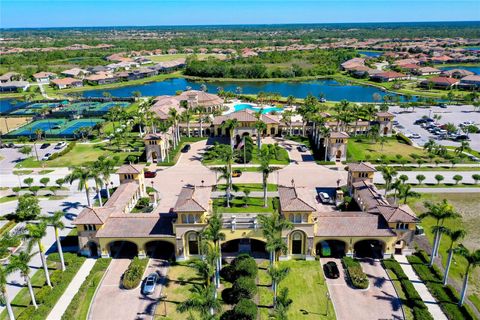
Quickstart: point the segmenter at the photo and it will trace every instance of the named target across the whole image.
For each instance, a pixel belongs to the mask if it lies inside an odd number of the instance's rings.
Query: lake
[[[464,66],[458,65],[458,66],[440,67],[438,68],[441,70],[447,70],[458,69],[462,69],[467,70],[473,72],[478,75],[480,74],[480,65],[474,65]]]
[[[256,94],[262,91],[279,93],[283,96],[287,96],[291,95],[298,98],[305,98],[308,94],[312,94],[318,97],[320,93],[324,93],[326,100],[337,101],[345,99],[354,102],[374,102],[373,95],[377,93],[381,96],[388,94],[375,87],[345,83],[341,83],[335,80],[329,79],[323,80],[316,80],[297,82],[278,82],[268,81],[260,82],[248,81],[226,82],[210,82],[206,83],[208,91],[215,94],[220,86],[226,91],[235,92],[237,87],[241,88],[243,94]],[[112,89],[107,89],[86,91],[82,94],[86,97],[101,97],[103,92],[109,92],[116,97],[127,97],[131,96],[133,91],[139,91],[145,96],[174,95],[176,91],[189,88],[199,90],[203,82],[197,82],[182,78],[175,78],[162,81]]]
[[[358,53],[364,55],[368,57],[378,57],[382,55],[384,53],[382,52],[374,51],[358,50],[357,51]]]

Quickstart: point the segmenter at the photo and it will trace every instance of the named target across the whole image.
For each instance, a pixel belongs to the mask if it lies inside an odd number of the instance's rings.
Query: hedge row
[[[49,158],[49,160],[53,160],[68,153],[69,152],[75,147],[76,143],[74,140],[73,142],[71,142],[61,151],[57,153],[52,154]]]
[[[359,262],[351,257],[343,257],[342,262],[347,272],[347,274],[353,286],[359,289],[366,289],[369,285],[369,281],[367,275],[363,271]]]
[[[448,318],[454,320],[459,319],[472,320],[476,318],[471,309],[466,305],[458,307],[459,295],[455,288],[449,285],[443,287],[443,281],[442,283],[443,276],[439,269],[435,266],[430,268],[428,265],[428,256],[424,251],[420,251],[412,255],[407,257],[410,263],[419,277],[424,281],[430,292],[435,298]]]
[[[149,260],[147,259],[140,259],[136,256],[131,262],[123,275],[122,280],[122,284],[125,289],[131,289],[135,288],[139,285],[142,280],[143,276]]]
[[[412,309],[415,319],[428,320],[433,320],[433,318],[429,312],[425,304],[411,282],[405,274],[399,263],[393,259],[387,259],[382,261],[384,268],[391,270],[395,274],[401,285],[402,289],[405,294],[406,298],[405,305]]]
[[[96,289],[100,283],[102,277],[111,262],[111,258],[106,259],[98,259],[87,277],[70,303],[67,309],[63,315],[61,320],[82,319],[82,314],[86,315],[87,312]]]
[[[46,319],[57,302],[63,294],[74,277],[84,262],[86,258],[78,256],[72,253],[65,253],[64,256],[67,267],[66,271],[56,270],[50,273],[50,277],[53,289],[46,285],[36,291],[35,295],[38,305],[38,310],[31,306],[28,307],[15,318],[18,320],[41,320]],[[59,261],[57,253],[49,255],[48,260],[58,262]],[[44,272],[40,270],[36,272]]]
[[[236,304],[233,308],[223,313],[220,319],[223,320],[253,320],[257,318],[257,306],[251,299],[256,295],[257,291],[256,278],[258,271],[258,267],[254,259],[248,255],[242,254],[233,260],[231,264],[223,268],[221,274],[226,281],[233,282],[232,288],[227,288],[222,291],[222,298],[225,303],[230,304]]]

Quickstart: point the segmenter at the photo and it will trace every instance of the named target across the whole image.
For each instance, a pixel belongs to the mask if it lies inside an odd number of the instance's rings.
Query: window
[[[198,238],[196,233],[192,232],[193,233],[188,234],[188,250],[190,255],[198,255],[199,253],[198,242]]]
[[[303,245],[303,237],[301,233],[300,232],[296,232],[292,234],[292,254],[303,254],[303,249],[302,251]]]
[[[405,230],[403,229],[408,229],[408,224],[406,223],[402,223],[398,222],[396,225],[396,229],[400,229]]]
[[[290,214],[290,221],[293,223],[301,223],[305,221],[302,221],[302,215],[301,213],[298,213],[294,214]]]
[[[96,231],[96,227],[95,225],[87,224],[89,225],[84,225],[85,232],[86,231]]]
[[[367,178],[368,177],[368,173],[366,172],[360,172],[359,175],[360,178]]]
[[[182,217],[182,223],[196,223],[197,221],[197,216],[193,214],[183,214]]]

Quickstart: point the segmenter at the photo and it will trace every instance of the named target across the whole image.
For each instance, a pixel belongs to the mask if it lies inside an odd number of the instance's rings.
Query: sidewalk
[[[428,290],[426,286],[418,277],[410,264],[407,259],[405,255],[395,255],[394,257],[399,263],[402,269],[411,282],[418,293],[427,307],[429,312],[435,320],[447,320],[447,318],[441,309],[437,302]]]
[[[213,191],[211,194],[211,198],[221,198],[226,196],[226,191]],[[252,191],[249,195],[249,197],[258,198],[263,198],[264,194],[263,191]],[[232,190],[231,195],[235,197],[242,197],[245,195],[243,191],[233,192]],[[278,191],[267,191],[267,197],[278,197]]]
[[[71,282],[50,313],[48,317],[49,320],[61,320],[62,316],[68,307],[73,298],[78,291],[80,287],[83,283],[93,267],[97,259],[87,258]]]

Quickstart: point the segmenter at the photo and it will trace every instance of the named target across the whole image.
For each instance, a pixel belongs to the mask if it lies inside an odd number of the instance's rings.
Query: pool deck
[[[250,105],[254,108],[259,108],[259,104],[250,102],[246,102],[239,100],[233,100],[229,103],[225,104],[225,105],[228,109],[221,114],[226,115],[235,112],[235,106],[241,104]],[[263,105],[264,108],[276,108],[276,106],[274,105]],[[284,110],[288,110],[288,108],[281,109],[283,110],[278,112],[283,112]],[[265,112],[268,113],[270,112]]]

